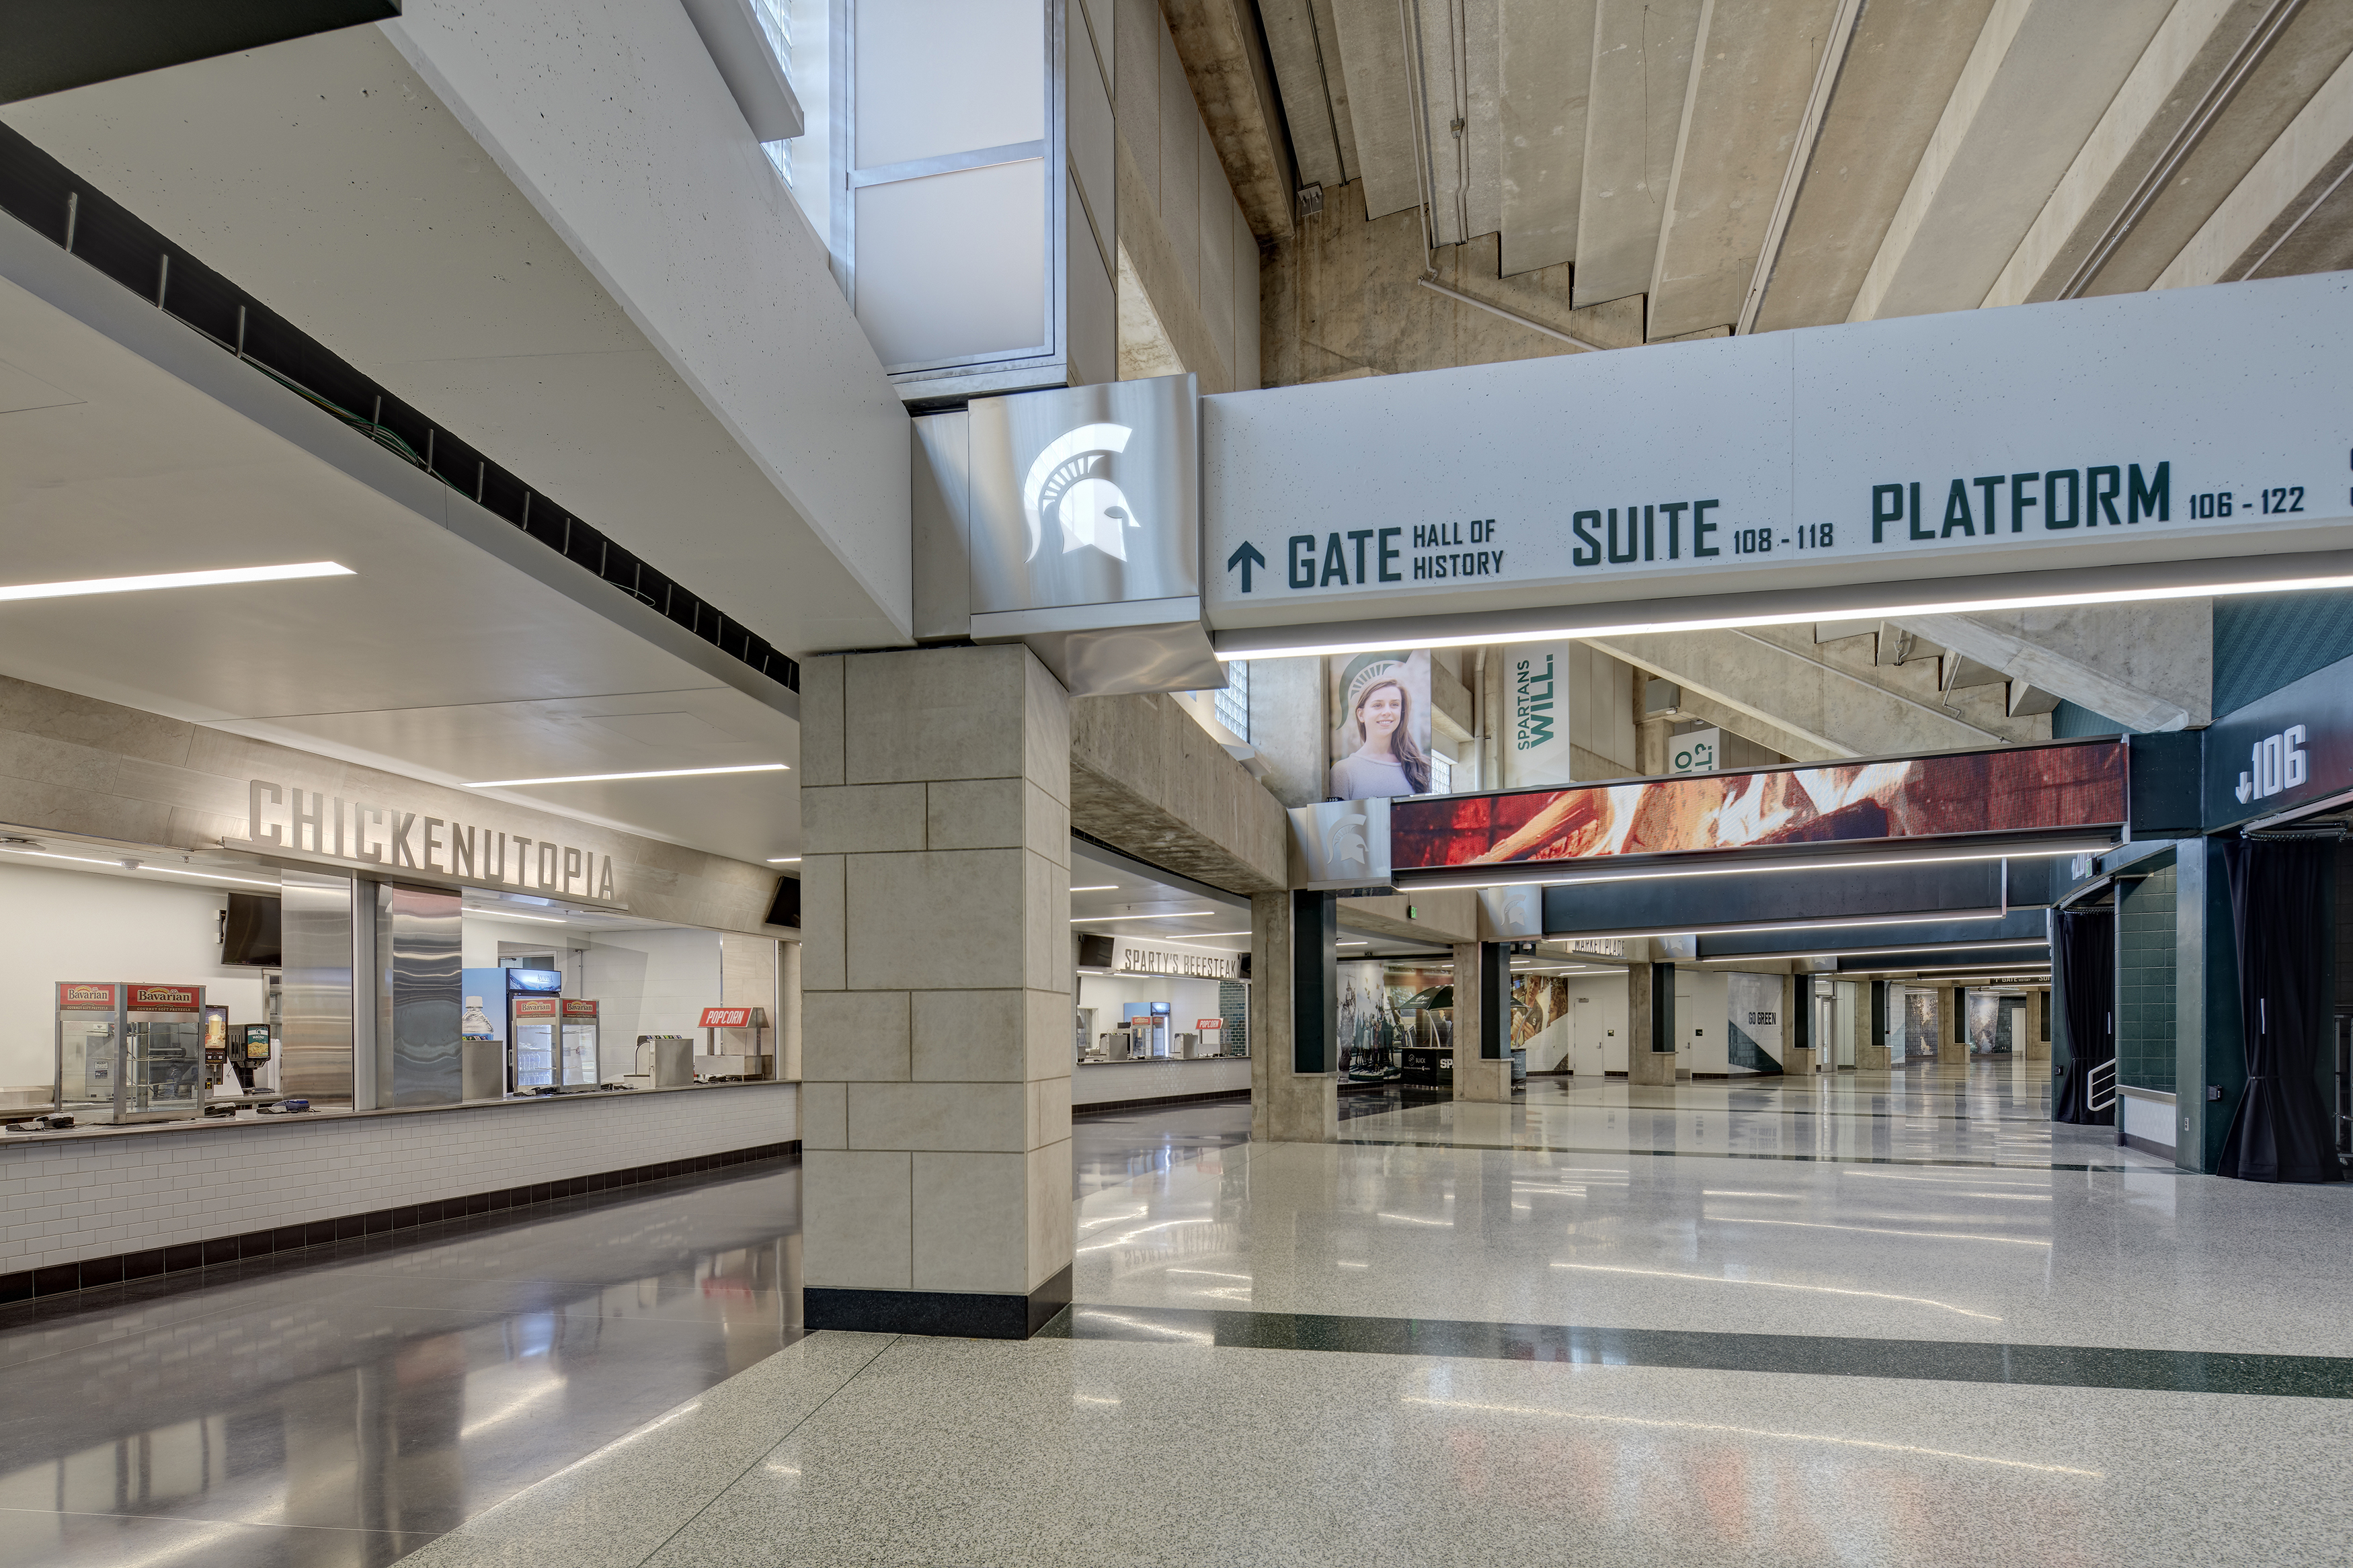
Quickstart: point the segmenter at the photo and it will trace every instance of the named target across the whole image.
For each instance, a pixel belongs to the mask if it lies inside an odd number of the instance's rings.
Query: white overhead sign
[[[2069,568],[2203,560],[2223,576],[2312,570],[2275,560],[2281,552],[2341,551],[2352,543],[2353,275],[2340,273],[1816,329],[1216,396],[1204,399],[1206,612],[1224,653],[1284,645],[1284,630],[1357,621],[1588,605],[1606,620],[1626,603],[1784,590],[1818,591],[1826,612],[1858,585],[1907,583],[1910,596],[1959,597],[1969,580]]]

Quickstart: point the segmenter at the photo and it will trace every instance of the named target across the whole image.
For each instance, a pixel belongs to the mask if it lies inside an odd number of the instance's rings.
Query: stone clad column
[[[1513,1090],[1509,1050],[1509,944],[1474,942],[1452,944],[1454,1017],[1452,1095],[1455,1100],[1508,1103]],[[1489,1055],[1500,1033],[1502,1059]],[[1500,1012],[1497,992],[1497,964],[1501,964]]]
[[[1252,952],[1249,1003],[1252,1142],[1335,1142],[1337,1137],[1336,1054],[1333,1034],[1336,977],[1333,942],[1334,899],[1327,893],[1285,891],[1251,895]]]
[[[1813,975],[1792,973],[1783,976],[1781,990],[1781,1031],[1785,1074],[1810,1078],[1816,1070],[1816,1054],[1811,1027]]]
[[[1068,1302],[1073,1253],[1069,1080],[1072,1069],[1069,874],[1069,697],[1027,648],[1006,645],[816,658],[803,668],[803,1226],[807,1327],[1024,1339]]]
[[[2028,991],[2026,997],[2024,1057],[2030,1060],[2049,1061],[2052,1047],[2048,1021],[2051,1004],[2051,992],[2048,986]]]
[[[1934,986],[1935,1005],[1935,1038],[1936,1058],[1940,1070],[1967,1066],[1968,1049],[1966,1039],[1961,1037],[1960,1015],[1962,993],[1951,985]]]
[[[1887,1038],[1891,1009],[1895,1000],[1890,982],[1875,980],[1867,983],[1867,994],[1861,999],[1864,1004],[1855,1007],[1856,1042],[1854,1051],[1855,1068],[1860,1070],[1888,1070],[1892,1065]]]

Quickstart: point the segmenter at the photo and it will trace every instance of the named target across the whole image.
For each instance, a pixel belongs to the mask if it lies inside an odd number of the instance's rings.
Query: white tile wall
[[[0,1273],[4,1273],[789,1141],[798,1137],[797,1085],[786,1083],[364,1117],[337,1117],[0,1144]]]
[[[1242,1090],[1251,1088],[1249,1058],[1210,1058],[1195,1059],[1094,1064],[1077,1067],[1071,1079],[1071,1102],[1076,1108],[1103,1102]]]

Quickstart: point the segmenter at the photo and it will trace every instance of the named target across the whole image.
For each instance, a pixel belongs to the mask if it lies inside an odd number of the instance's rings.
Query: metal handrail
[[[2093,1066],[2086,1077],[2086,1109],[2093,1111],[2104,1110],[2115,1105],[2118,1098],[2116,1087],[2116,1062],[2112,1058]]]

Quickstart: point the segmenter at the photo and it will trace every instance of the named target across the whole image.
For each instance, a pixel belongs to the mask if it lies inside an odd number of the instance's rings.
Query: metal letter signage
[[[1470,639],[1720,617],[1719,623],[2014,596],[2353,575],[2353,502],[2343,410],[2353,403],[2353,274],[2331,274],[1896,320],[1211,396],[1203,400],[1208,616],[1221,652]]]
[[[2218,717],[2204,734],[2204,818],[2208,829],[2223,827],[2353,794],[2353,658],[2317,670],[2236,710]]]

